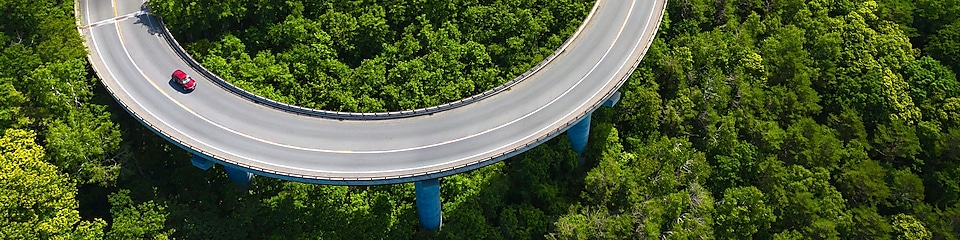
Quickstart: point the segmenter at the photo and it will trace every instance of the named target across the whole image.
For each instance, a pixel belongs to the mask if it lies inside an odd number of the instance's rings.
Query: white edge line
[[[613,43],[601,58],[588,73],[583,76],[574,86],[569,88],[562,94],[545,105],[521,117],[497,127],[456,139],[433,144],[410,148],[373,151],[344,151],[306,148],[267,141],[225,127],[201,116],[170,96],[147,77],[143,71],[136,63],[126,49],[123,39],[120,36],[120,41],[125,54],[134,66],[140,73],[169,99],[199,118],[211,124],[233,133],[258,141],[282,147],[307,151],[350,154],[370,154],[398,152],[423,149],[460,141],[490,132],[504,127],[524,119],[549,106],[567,94],[578,85],[597,68],[613,48]],[[162,120],[155,114],[146,108],[130,94],[126,95],[149,114],[168,127],[190,139],[216,150],[258,163],[309,172],[346,173],[360,173],[365,174],[374,173],[397,172],[429,168],[461,161],[503,149],[503,147],[494,149],[467,157],[443,163],[403,169],[396,169],[388,171],[366,172],[316,171],[318,170],[278,165],[242,156],[216,147],[192,137]],[[550,124],[519,140],[503,145],[504,147],[513,145],[531,137],[547,129],[573,114],[575,111],[567,114]],[[103,65],[124,92],[128,92],[121,82],[109,69],[108,64]],[[620,37],[628,21],[623,21],[617,36],[614,41],[615,43]],[[627,15],[628,19],[631,17],[636,1],[633,1]],[[91,40],[96,47],[95,35],[91,31]],[[117,28],[119,36],[121,35],[119,24],[114,24]],[[580,104],[576,109],[582,108],[587,102]],[[593,94],[592,98],[603,91],[601,90]],[[635,51],[639,45],[635,45],[631,51]],[[103,56],[98,47],[97,48],[98,55]],[[86,7],[89,13],[89,5],[87,1]],[[621,63],[621,68],[629,61]],[[652,17],[653,11],[649,13]]]
[[[374,154],[391,153],[409,151],[424,149],[461,141],[468,139],[494,131],[510,125],[527,118],[550,106],[581,84],[586,77],[596,70],[613,49],[613,44],[611,44],[604,54],[591,69],[572,86],[549,102],[530,112],[514,120],[492,128],[458,138],[421,146],[405,148],[385,150],[351,151],[353,150],[337,150],[310,148],[290,145],[271,141],[256,137],[227,127],[210,120],[200,115],[180,102],[174,99],[152,81],[150,81],[158,91],[165,95],[168,99],[177,104],[195,116],[210,124],[227,131],[249,139],[281,147],[305,151],[329,153],[348,154]],[[628,21],[623,21],[613,42],[614,44],[620,39]],[[136,63],[126,50],[124,51],[135,67],[145,78],[149,78]],[[184,135],[188,135],[164,121],[155,115],[151,113],[160,121],[171,128]],[[628,18],[632,13],[636,0],[631,4],[631,8],[627,14]],[[202,144],[213,147],[210,144],[194,139]],[[537,134],[532,134],[523,138],[525,139]],[[537,133],[547,128],[546,127],[536,131]],[[161,43],[166,44],[163,40],[158,38]],[[568,114],[559,119],[567,118]],[[436,165],[450,164],[449,163],[441,163]],[[121,38],[121,44],[126,48]],[[224,152],[236,155],[236,154],[225,151]],[[560,120],[556,120],[554,124]]]

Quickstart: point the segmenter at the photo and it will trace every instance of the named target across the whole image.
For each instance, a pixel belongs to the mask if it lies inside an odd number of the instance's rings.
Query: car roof
[[[187,74],[179,69],[178,69],[174,71],[174,74],[177,78],[182,79],[187,78]]]

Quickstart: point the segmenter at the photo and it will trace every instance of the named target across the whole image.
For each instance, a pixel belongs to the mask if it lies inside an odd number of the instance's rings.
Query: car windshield
[[[193,81],[192,78],[191,79],[188,75],[183,81],[185,85],[186,84],[189,83]]]

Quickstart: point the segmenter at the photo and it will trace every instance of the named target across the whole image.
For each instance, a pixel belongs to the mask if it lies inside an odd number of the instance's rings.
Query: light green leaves
[[[29,131],[8,129],[0,140],[0,227],[0,237],[14,239],[67,239],[100,238],[105,224],[103,220],[81,221],[77,209],[78,203],[75,197],[77,189],[67,175],[59,172],[56,167],[43,161],[44,149],[34,142],[35,134]]]

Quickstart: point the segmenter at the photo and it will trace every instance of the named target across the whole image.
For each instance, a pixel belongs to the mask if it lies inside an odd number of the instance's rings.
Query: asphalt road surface
[[[175,144],[218,163],[240,166],[256,174],[298,181],[341,185],[398,183],[441,177],[485,166],[527,150],[561,133],[596,108],[621,85],[632,72],[651,43],[661,19],[666,0],[599,0],[588,18],[566,47],[544,66],[509,89],[465,105],[427,115],[384,119],[342,119],[298,114],[255,102],[217,84],[191,66],[191,59],[178,56],[179,47],[164,39],[166,31],[157,18],[150,15],[143,1],[81,0],[77,4],[79,30],[86,40],[92,65],[113,97],[129,112],[151,129]],[[187,94],[171,81],[171,72],[181,68],[199,82],[196,90]]]

